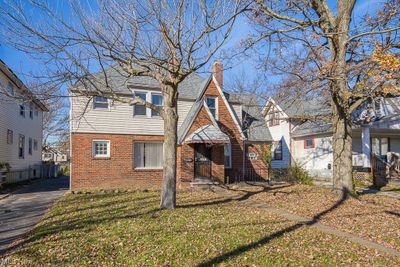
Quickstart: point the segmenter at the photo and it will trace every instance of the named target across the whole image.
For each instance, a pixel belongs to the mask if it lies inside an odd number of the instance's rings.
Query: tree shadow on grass
[[[241,193],[241,195],[235,196],[226,196],[221,199],[217,199],[210,201],[206,202],[202,201],[197,203],[193,203],[180,205],[177,206],[178,209],[187,208],[203,207],[208,206],[229,203],[235,201],[239,201],[238,202],[247,200],[251,197],[258,194],[265,192],[272,191],[292,186],[293,185],[287,184],[273,187],[264,185],[257,184],[257,186],[263,187],[259,190],[255,191],[251,191],[240,189],[234,189],[221,186],[221,188],[229,191],[233,191],[239,193]]]
[[[315,224],[325,215],[331,212],[336,209],[340,206],[348,199],[350,195],[348,191],[344,191],[340,199],[333,205],[327,209],[321,212],[314,216],[311,220],[299,222],[293,225],[271,234],[262,238],[257,241],[244,245],[240,246],[233,250],[211,259],[207,261],[201,263],[196,266],[201,267],[212,266],[221,263],[230,259],[238,256],[252,249],[265,245],[271,241],[280,237],[286,234],[294,231],[300,228],[305,225],[311,226]]]

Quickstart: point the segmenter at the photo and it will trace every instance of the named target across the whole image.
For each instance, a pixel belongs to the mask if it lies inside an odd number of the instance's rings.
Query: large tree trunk
[[[340,190],[345,193],[354,191],[352,176],[352,124],[351,119],[342,112],[339,109],[334,103],[333,106],[333,178],[334,188]]]
[[[177,146],[177,125],[178,121],[177,106],[177,93],[173,88],[169,88],[164,95],[164,139],[163,154],[164,158],[163,175],[163,180],[161,198],[160,209],[174,209],[176,206],[176,174],[177,158],[176,154]]]

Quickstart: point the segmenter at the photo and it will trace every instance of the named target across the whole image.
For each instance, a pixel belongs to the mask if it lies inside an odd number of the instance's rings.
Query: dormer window
[[[93,102],[94,100],[94,106],[95,110],[97,108],[108,108],[109,106],[108,99],[106,97],[96,96],[95,95]]]
[[[207,97],[206,98],[206,104],[214,118],[217,119],[218,119],[218,106],[217,97],[213,97],[209,96]]]
[[[163,98],[161,94],[154,93],[153,92],[151,96],[152,102],[152,104],[157,105],[155,106],[162,107],[163,105]],[[159,113],[153,110],[151,110],[152,112],[152,116],[159,116]]]
[[[137,115],[146,116],[146,107],[143,105],[138,103],[134,105],[134,115],[137,116]],[[134,95],[136,97],[138,97],[145,101],[146,101],[146,92],[135,92]]]

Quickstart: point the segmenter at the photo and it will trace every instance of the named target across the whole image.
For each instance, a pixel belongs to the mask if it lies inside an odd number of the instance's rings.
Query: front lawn
[[[56,204],[22,246],[13,253],[7,261],[9,265],[35,266],[51,265],[55,266],[68,265],[80,266],[85,265],[108,266],[202,266],[219,265],[223,266],[304,265],[346,265],[353,264],[384,265],[391,266],[400,264],[400,259],[379,253],[347,240],[329,235],[307,225],[296,227],[296,223],[288,221],[277,215],[264,210],[251,207],[244,204],[245,197],[239,200],[226,200],[223,196],[209,191],[189,190],[178,192],[179,209],[158,211],[159,192],[106,193],[86,194],[70,194],[64,197]],[[283,199],[283,189],[264,189],[263,193],[251,194],[250,198],[261,198],[265,201],[270,201],[269,193]],[[239,190],[234,192],[245,195],[247,193]],[[248,191],[258,191],[257,187]],[[265,194],[265,199],[260,194]]]

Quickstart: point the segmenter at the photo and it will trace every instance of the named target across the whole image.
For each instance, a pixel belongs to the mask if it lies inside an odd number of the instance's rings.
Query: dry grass
[[[6,260],[9,266],[164,266],[258,266],[273,265],[277,266],[300,265],[382,265],[391,266],[400,264],[400,259],[385,255],[346,240],[328,235],[306,225],[299,227],[275,214],[241,204],[247,197],[234,201],[225,199],[220,195],[207,191],[179,191],[178,196],[179,207],[175,210],[158,210],[159,192],[114,193],[79,195],[67,195],[60,200],[21,247]],[[235,191],[251,198],[290,209],[312,216],[317,210],[322,210],[336,200],[322,190],[311,187],[293,186],[252,195],[239,191]],[[353,212],[358,216],[350,216],[348,208],[338,208],[341,215],[339,226],[349,222],[365,223],[359,217],[369,216],[370,211],[381,202],[390,205],[380,198],[366,199],[361,201],[351,200],[345,204],[360,207]],[[381,227],[381,232],[394,231],[394,225],[385,224],[385,228]],[[314,194],[320,197],[319,201],[303,198]],[[330,223],[336,222],[328,215],[323,219]],[[353,226],[358,232],[363,233],[362,226]],[[388,214],[386,218],[397,219],[398,226],[399,218]],[[385,234],[391,240],[395,239],[393,234]],[[361,209],[364,203],[370,207]],[[253,186],[250,191],[258,191]],[[395,232],[398,238],[398,229]],[[382,236],[379,240],[385,241]]]

